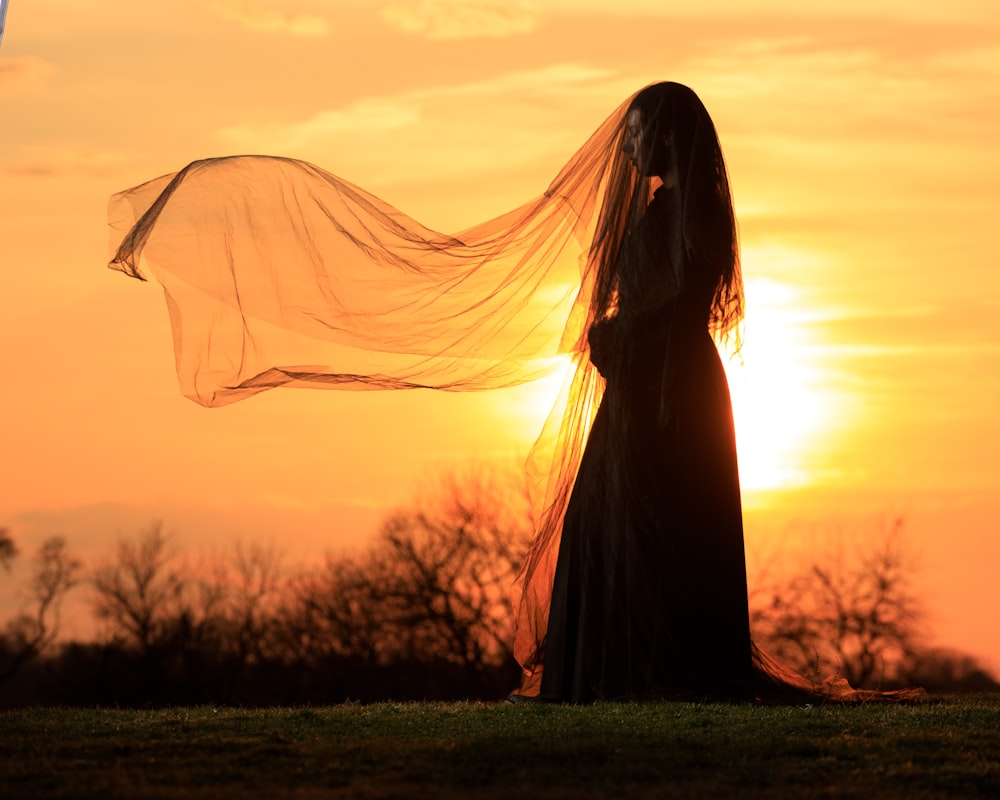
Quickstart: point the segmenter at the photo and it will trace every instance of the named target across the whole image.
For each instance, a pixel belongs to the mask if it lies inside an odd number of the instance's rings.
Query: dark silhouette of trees
[[[17,546],[6,529],[0,529],[0,564],[8,573],[10,569],[10,564],[18,554]]]
[[[221,628],[226,634],[223,638],[227,641],[232,663],[241,671],[251,665],[263,663],[280,655],[276,649],[276,633],[280,595],[285,583],[281,557],[273,547],[238,543],[225,567],[215,571],[215,584],[223,589],[224,595]]]
[[[178,556],[160,524],[118,544],[112,558],[92,572],[93,608],[103,627],[99,643],[68,649],[65,660],[75,662],[70,693],[90,692],[92,701],[135,705],[195,702],[281,703],[504,696],[516,682],[518,672],[512,656],[514,582],[531,535],[531,517],[521,473],[480,470],[445,477],[411,507],[392,513],[368,548],[355,554],[329,555],[324,566],[286,578],[273,551],[241,547],[223,561],[197,565]]]
[[[920,685],[929,692],[1000,692],[1000,683],[973,656],[948,648],[933,648],[921,652],[920,657],[916,659],[906,672],[906,680],[912,685]]]
[[[445,476],[415,502],[390,514],[369,546],[353,553],[331,554],[321,566],[288,574],[273,549],[239,545],[224,554],[193,559],[177,551],[159,523],[118,544],[109,558],[89,573],[93,610],[102,627],[96,640],[55,645],[60,600],[79,580],[80,566],[60,540],[49,540],[37,554],[25,612],[7,624],[0,642],[0,706],[46,703],[136,706],[212,703],[263,705],[385,700],[501,698],[515,686],[520,672],[511,654],[517,576],[534,528],[521,473],[479,470]],[[993,677],[968,655],[922,647],[922,611],[911,583],[915,568],[906,553],[901,520],[876,533],[838,537],[835,547],[815,548],[803,564],[779,580],[759,581],[751,603],[754,637],[764,650],[806,675],[820,680],[837,672],[859,687],[921,685],[933,691],[1000,689]],[[0,532],[0,557],[6,565],[18,552],[10,537]]]
[[[497,664],[512,657],[513,621],[512,589],[533,530],[526,495],[515,486],[486,481],[480,475],[463,481],[450,476],[429,504],[393,514],[384,526],[373,556],[380,564],[391,613],[411,653],[436,652],[473,671],[481,664]]]
[[[161,524],[156,523],[133,540],[123,539],[118,543],[113,560],[95,570],[92,579],[95,594],[94,607],[96,615],[105,624],[108,638],[122,646],[147,655],[167,634],[167,629],[177,624],[179,618],[185,618],[190,628],[196,614],[204,620],[210,616],[214,597],[200,598],[207,601],[200,609],[188,608],[189,592],[188,582],[172,563],[173,555],[168,548],[168,541]]]
[[[868,688],[905,682],[913,664],[919,661],[922,645],[924,610],[912,586],[914,567],[904,548],[903,520],[895,519],[886,530],[866,538],[857,548],[841,543],[822,552],[780,584],[758,592],[752,611],[753,634],[764,649],[805,675],[821,678],[830,673],[840,674],[856,687]]]
[[[155,524],[134,539],[120,540],[113,559],[93,572],[94,610],[104,627],[98,662],[99,674],[92,676],[95,688],[108,686],[107,674],[127,668],[129,679],[116,687],[122,702],[134,703],[233,701],[248,667],[268,659],[280,583],[280,561],[271,549],[238,545],[229,556],[208,564],[193,564],[179,559],[161,525]],[[80,650],[75,655],[84,662],[92,655]]]
[[[519,475],[480,472],[447,477],[414,507],[391,514],[371,547],[361,555],[329,558],[324,569],[292,582],[293,601],[286,606],[283,619],[289,651],[310,671],[317,674],[338,662],[364,671],[381,694],[415,697],[502,696],[516,682],[517,670],[512,657],[514,583],[531,535],[531,518],[525,490]],[[368,694],[364,687],[354,687],[355,697]]]
[[[27,608],[7,623],[0,637],[0,682],[9,679],[26,663],[51,647],[59,634],[61,605],[65,596],[77,583],[80,561],[68,553],[64,539],[56,537],[44,541],[34,559],[34,567],[28,590]],[[0,536],[0,555],[6,568],[18,551],[4,530]]]

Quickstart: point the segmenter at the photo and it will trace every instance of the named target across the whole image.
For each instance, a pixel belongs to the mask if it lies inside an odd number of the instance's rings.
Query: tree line
[[[446,477],[431,495],[388,516],[370,547],[356,553],[329,555],[321,566],[288,570],[275,549],[237,544],[223,559],[196,561],[177,551],[160,523],[119,542],[111,556],[87,569],[60,538],[46,541],[34,557],[25,610],[7,621],[0,635],[0,708],[37,704],[145,706],[210,703],[251,705],[306,704],[379,700],[501,698],[518,684],[519,671],[512,654],[516,578],[531,537],[532,521],[527,494],[516,476],[478,472]],[[751,594],[752,628],[757,645],[809,678],[840,674],[860,689],[920,685],[930,690],[1000,690],[997,683],[971,656],[926,647],[922,607],[912,587],[913,569],[906,556],[903,521],[895,521],[858,555],[824,551],[778,579],[761,582]],[[70,591],[87,591],[98,632],[91,641],[59,639],[60,603]],[[0,566],[7,568],[20,553],[7,531],[0,531]]]

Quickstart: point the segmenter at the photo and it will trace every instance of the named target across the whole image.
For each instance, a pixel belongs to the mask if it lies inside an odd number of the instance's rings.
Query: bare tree
[[[130,643],[143,652],[149,652],[163,633],[169,617],[183,600],[188,587],[184,577],[173,567],[173,556],[168,547],[168,539],[160,523],[156,523],[134,540],[122,539],[116,549],[114,560],[96,569],[92,581],[95,592],[95,611],[98,617],[109,625],[109,636],[123,643]]]
[[[488,471],[482,468],[445,476],[413,506],[391,514],[369,549],[357,556],[330,558],[324,570],[299,578],[292,583],[293,601],[286,606],[283,617],[287,644],[302,659],[316,665],[347,659],[368,669],[384,669],[394,664],[442,664],[473,686],[484,673],[505,665],[512,659],[514,582],[531,537],[532,525],[526,489],[521,472]]]
[[[751,611],[755,637],[768,651],[805,674],[817,675],[830,669],[839,672],[854,686],[867,688],[886,680],[897,680],[919,654],[924,610],[912,586],[913,565],[904,548],[903,519],[895,519],[883,533],[865,540],[856,551],[840,544],[768,591],[755,593],[760,598]]]
[[[18,554],[17,546],[6,529],[0,529],[0,564],[8,573],[10,569],[10,564]]]
[[[481,471],[444,477],[435,494],[413,508],[395,513],[385,523],[373,554],[381,562],[387,602],[393,605],[402,640],[414,651],[446,655],[470,669],[510,658],[513,636],[513,585],[533,531],[525,489],[517,474],[489,474]]]
[[[0,664],[0,680],[8,679],[16,673],[24,663],[43,652],[53,644],[59,633],[61,604],[65,596],[77,583],[80,561],[69,554],[64,540],[57,536],[45,541],[34,558],[35,566],[28,592],[31,611],[22,613],[9,622],[0,638],[0,646],[4,659]]]
[[[320,669],[332,660],[350,660],[363,667],[371,668],[383,666],[392,660],[396,651],[395,639],[388,629],[390,622],[384,609],[385,593],[382,589],[384,582],[375,562],[370,557],[330,556],[322,569],[296,576],[290,583],[289,600],[282,610],[281,636],[286,651],[293,659],[312,669]]]
[[[120,540],[113,559],[93,572],[94,610],[105,625],[105,646],[121,663],[131,665],[129,684],[121,689],[128,702],[176,702],[233,701],[246,679],[246,667],[273,658],[278,650],[274,628],[281,577],[280,560],[272,548],[238,544],[227,554],[202,553],[196,560],[176,553],[159,523],[134,538]]]
[[[1000,683],[978,659],[967,653],[947,648],[933,648],[923,652],[907,671],[905,679],[913,685],[918,685],[932,692],[1000,692]]]
[[[269,623],[270,605],[277,592],[280,578],[280,560],[273,549],[237,544],[231,554],[212,563],[197,565],[179,560],[160,524],[155,524],[133,540],[125,539],[119,542],[114,559],[96,570],[92,580],[96,595],[95,608],[98,617],[108,624],[111,638],[129,644],[144,652],[172,638],[179,638],[185,642],[211,642],[213,647],[244,661],[261,650]]]
[[[273,547],[237,543],[226,562],[227,568],[215,571],[213,582],[219,594],[225,598],[221,612],[225,633],[223,638],[230,657],[239,669],[251,662],[260,660],[273,654],[274,622],[278,597],[283,582],[281,558]]]

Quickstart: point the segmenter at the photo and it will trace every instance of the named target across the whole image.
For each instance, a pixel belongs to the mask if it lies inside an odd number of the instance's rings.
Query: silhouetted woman
[[[727,334],[740,320],[744,305],[733,210],[724,162],[712,121],[693,91],[676,83],[660,83],[644,89],[629,104],[623,125],[621,155],[603,205],[592,252],[597,272],[588,327],[591,360],[607,382],[564,515],[545,633],[526,660],[530,675],[542,667],[541,697],[562,700],[672,696],[684,692],[750,693],[752,669],[740,494],[733,423],[727,381],[711,334]]]

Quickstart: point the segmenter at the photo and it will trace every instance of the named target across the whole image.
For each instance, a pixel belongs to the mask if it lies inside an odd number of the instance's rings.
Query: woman
[[[516,653],[525,670],[519,696],[562,701],[677,696],[859,697],[848,687],[833,685],[818,690],[760,657],[750,642],[738,474],[728,386],[712,339],[733,333],[744,310],[733,209],[724,162],[711,118],[692,90],[672,82],[646,87],[616,110],[562,169],[542,196],[502,216],[452,236],[431,231],[365,191],[310,164],[286,158],[243,156],[204,160],[113,197],[109,214],[118,245],[110,266],[138,278],[149,272],[163,285],[172,323],[181,391],[205,406],[223,405],[273,387],[474,390],[511,386],[574,365],[531,457],[540,524],[523,572]]]
[[[712,120],[693,91],[676,83],[658,83],[645,88],[629,101],[622,119],[620,155],[613,164],[589,257],[589,312],[586,317],[589,358],[606,380],[599,405],[577,470],[565,470],[526,565],[518,653],[525,670],[521,689],[509,699],[584,702],[599,699],[711,698],[787,702],[898,700],[918,698],[923,691],[876,692],[856,690],[837,677],[815,685],[762,654],[751,642],[736,444],[728,385],[713,339],[735,336],[745,308],[735,220],[725,164]],[[578,402],[563,416],[564,467],[580,438],[574,414],[587,404]]]
[[[732,415],[726,379],[711,334],[728,334],[741,319],[743,302],[733,210],[722,153],[708,112],[690,89],[672,82],[649,86],[631,101],[624,119],[621,163],[613,169],[627,174],[605,198],[592,254],[597,272],[589,320],[590,358],[607,382],[565,513],[545,634],[525,661],[533,678],[543,666],[540,691],[543,698],[578,701],[606,698],[657,697],[692,691],[746,694],[750,689],[752,670],[740,496]]]

